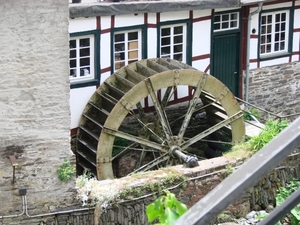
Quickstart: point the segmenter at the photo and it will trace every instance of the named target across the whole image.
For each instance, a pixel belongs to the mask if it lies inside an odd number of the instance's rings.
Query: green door
[[[239,84],[240,66],[239,68],[240,62],[240,42],[239,33],[235,33],[233,34],[229,34],[217,36],[213,37],[212,55],[211,62],[211,74],[225,84],[235,96],[239,96]]]

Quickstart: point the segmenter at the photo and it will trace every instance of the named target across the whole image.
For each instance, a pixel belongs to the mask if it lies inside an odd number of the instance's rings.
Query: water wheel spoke
[[[191,145],[199,141],[205,137],[206,137],[210,134],[216,131],[232,122],[237,119],[243,116],[243,115],[242,111],[240,111],[238,112],[224,120],[218,123],[201,133],[197,135],[192,138],[191,138],[182,144],[180,146],[181,149],[184,150]]]
[[[137,162],[135,170],[136,170],[141,167],[143,161],[146,155],[145,149],[143,146],[143,149],[139,158],[138,162]]]
[[[200,96],[201,92],[203,89],[206,82],[207,76],[207,74],[204,74],[199,81],[197,86],[193,95],[193,97],[191,101],[187,110],[187,112],[183,121],[182,125],[178,134],[179,139],[182,139],[185,132],[188,126],[193,113],[196,107],[197,102]]]
[[[117,147],[118,148],[123,148],[123,150],[122,150],[115,155],[113,156],[112,160],[116,159],[116,158],[120,157],[125,154],[129,151],[133,149],[133,146],[138,145],[135,143],[131,143],[130,145],[125,147],[121,146],[118,146],[114,145],[113,148]]]
[[[149,170],[168,160],[170,156],[169,157],[168,153],[166,153],[156,158],[152,161],[133,171],[133,172],[127,175],[132,175],[134,173],[140,172],[144,172]]]
[[[149,78],[145,80],[146,84],[148,90],[154,105],[158,115],[160,121],[165,135],[168,141],[169,140],[170,140],[171,135],[172,137],[172,132],[168,121],[166,117],[165,112],[163,111],[161,106],[156,95],[150,79]]]
[[[155,138],[155,142],[158,143],[162,143],[163,141],[163,139],[150,128],[146,123],[148,121],[144,121],[139,118],[138,117],[134,112],[135,111],[131,110],[130,109],[129,114],[133,116],[141,126],[149,131],[150,133],[154,135],[155,136],[151,138],[154,140]]]
[[[167,104],[171,98],[173,96],[176,89],[176,85],[175,87],[169,87],[167,88],[163,98],[161,102],[162,108],[164,109],[167,105]],[[172,95],[171,93],[172,90]]]
[[[166,152],[166,150],[162,147],[163,146],[154,142],[149,141],[140,137],[135,136],[127,133],[110,128],[106,127],[104,127],[102,131],[103,132],[112,135],[116,137],[125,138],[123,139],[129,140],[136,143],[139,143],[140,145],[144,145],[157,150],[164,152]]]

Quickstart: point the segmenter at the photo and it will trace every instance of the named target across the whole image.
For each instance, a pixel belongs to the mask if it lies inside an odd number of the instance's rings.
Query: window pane
[[[76,59],[72,59],[74,60],[70,60],[70,68],[76,68]]]
[[[286,21],[286,13],[282,13],[281,16],[281,21],[284,22]]]
[[[220,28],[220,24],[218,23],[219,24],[214,24],[214,30],[219,30]]]
[[[262,16],[262,24],[266,24],[266,16]]]
[[[274,51],[278,51],[279,49],[279,43],[275,43],[274,50]]]
[[[220,15],[216,15],[214,18],[214,22],[220,22]]]
[[[123,42],[125,39],[125,37],[123,33],[121,34],[115,34],[115,42]]]
[[[120,62],[115,62],[115,68],[116,70],[121,68],[121,67],[125,66],[125,62],[123,61],[118,61]]]
[[[169,45],[170,45],[170,37],[165,37],[167,38],[162,38],[161,40],[161,44],[162,46]]]
[[[284,50],[285,48],[285,42],[283,41],[281,42],[280,43],[280,50]]]
[[[174,37],[174,41],[175,45],[177,43],[182,43],[183,41],[183,36],[181,35],[180,36],[176,36]]]
[[[275,17],[275,22],[280,22],[280,14],[276,14]]]
[[[230,27],[235,28],[233,27],[237,27],[237,21],[233,21],[230,23]]]
[[[86,39],[80,39],[79,43],[80,41],[80,47],[83,47],[90,46],[90,39],[88,38],[84,38]]]
[[[281,31],[285,31],[286,29],[285,30],[286,24],[285,23],[281,23]]]
[[[178,45],[174,46],[174,50],[173,48],[174,52],[175,53],[182,52],[182,45]]]
[[[90,56],[90,48],[83,48],[85,49],[80,49],[80,57],[86,56]]]
[[[70,58],[76,58],[76,50],[70,50]]]
[[[132,41],[134,42],[129,42],[128,45],[128,50],[133,50],[138,49],[138,41]]]
[[[89,66],[90,64],[90,58],[81,58],[80,61],[80,67],[85,66]]]
[[[176,54],[175,56],[174,54],[174,59],[180,61],[182,61],[182,54]]]
[[[160,31],[162,31],[161,34],[162,32],[161,36],[169,36],[170,34],[170,28],[164,28]]]
[[[138,38],[138,32],[132,32],[128,33],[128,40],[137,40]]]
[[[268,15],[267,18],[267,23],[272,23],[272,15]]]
[[[237,18],[237,13],[232,13],[230,16],[231,20],[236,20]]]
[[[228,24],[228,22],[223,22],[222,25],[222,29],[225,29],[229,27]]]
[[[137,59],[138,57],[138,51],[130,51],[128,57],[129,60],[133,59]]]
[[[272,31],[272,27],[273,26],[269,25],[267,27],[267,33],[271,33]]]
[[[123,43],[119,43],[121,44],[115,44],[115,52],[124,51],[125,49],[125,44]]]
[[[276,33],[275,36],[275,41],[278,42],[279,40],[279,33]]]
[[[226,14],[222,15],[222,21],[228,21],[229,19],[229,14]]]
[[[90,71],[89,67],[84,67],[86,68],[81,68],[80,71],[80,76],[86,76],[90,75],[90,74],[89,70]]]
[[[265,45],[261,45],[261,53],[265,53]]]
[[[70,69],[70,77],[76,77],[76,69]]]
[[[183,32],[183,27],[181,26],[177,26],[179,27],[174,27],[174,34],[182,34]]]
[[[171,54],[170,53],[170,47],[169,46],[167,47],[162,47],[161,50],[161,55]]]
[[[76,48],[76,40],[70,40],[69,42],[70,48]]]

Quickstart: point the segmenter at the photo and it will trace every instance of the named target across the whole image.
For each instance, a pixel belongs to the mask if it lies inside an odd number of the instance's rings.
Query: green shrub
[[[75,172],[75,166],[70,164],[70,161],[66,160],[64,160],[64,161],[60,166],[57,171],[58,177],[61,181],[66,181],[71,180],[71,179]]]
[[[293,179],[285,186],[287,187],[280,187],[275,197],[276,201],[276,205],[278,206],[284,202],[292,193],[300,188],[300,181],[295,179]],[[292,216],[291,225],[299,225],[300,223],[300,204],[298,204],[291,212]]]
[[[255,136],[249,140],[250,148],[252,151],[256,152],[259,150],[268,143],[278,134],[285,128],[289,125],[289,122],[286,120],[279,121],[277,120],[271,120],[273,121],[268,121],[266,122],[265,127],[259,134],[260,135]]]
[[[148,222],[152,222],[156,219],[158,219],[159,223],[162,225],[169,225],[173,224],[176,220],[188,210],[186,205],[182,203],[176,199],[175,195],[167,190],[165,190],[165,195],[158,197],[153,203],[149,204],[146,208],[146,213],[148,218]]]

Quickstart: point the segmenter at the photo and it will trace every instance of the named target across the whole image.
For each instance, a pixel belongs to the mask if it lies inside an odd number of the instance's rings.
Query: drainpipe
[[[247,104],[249,100],[249,76],[250,58],[250,41],[251,23],[251,19],[253,15],[258,13],[260,12],[262,8],[263,2],[259,2],[258,9],[249,14],[248,19],[248,24],[247,39],[247,43],[246,66],[246,75],[245,100],[246,104],[245,107],[246,111],[248,108],[248,104]]]

